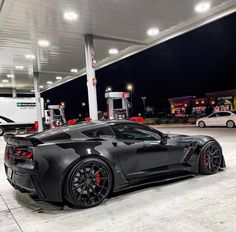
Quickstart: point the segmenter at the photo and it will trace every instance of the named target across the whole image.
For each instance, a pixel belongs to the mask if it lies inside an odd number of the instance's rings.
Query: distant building
[[[222,91],[218,92],[206,93],[204,97],[198,98],[194,96],[187,96],[175,98],[172,98],[168,99],[171,105],[171,114],[177,117],[184,117],[188,115],[201,116],[208,115],[213,112],[218,111],[231,111],[236,110],[236,89],[234,90],[230,90]]]
[[[232,90],[229,90],[217,92],[207,93],[206,96],[210,99],[215,102],[215,107],[214,111],[229,111],[236,110],[236,89]]]

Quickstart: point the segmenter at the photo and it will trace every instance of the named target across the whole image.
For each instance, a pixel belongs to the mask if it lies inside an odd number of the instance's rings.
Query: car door
[[[217,126],[226,126],[227,121],[230,120],[231,113],[227,112],[220,112],[219,111],[218,116]]]
[[[120,165],[127,179],[130,180],[142,177],[144,177],[168,171],[168,165],[172,165],[178,163],[179,159],[179,155],[178,151],[174,156],[172,150],[169,154],[169,149],[168,145],[163,144],[162,141],[161,133],[148,128],[142,125],[130,123],[124,123],[122,124],[115,124],[111,126],[117,137],[117,141],[118,157]],[[172,156],[169,155],[172,154]]]
[[[218,117],[218,113],[214,113],[210,115],[205,120],[206,127],[207,126],[216,126],[217,124]]]

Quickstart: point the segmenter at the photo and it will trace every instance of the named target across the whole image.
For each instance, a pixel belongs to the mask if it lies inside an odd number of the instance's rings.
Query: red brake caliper
[[[205,153],[203,156],[204,165],[207,166],[207,157]]]
[[[95,179],[96,183],[96,184],[100,184],[100,180],[101,182],[100,177],[100,173],[98,171],[95,175],[96,181]]]

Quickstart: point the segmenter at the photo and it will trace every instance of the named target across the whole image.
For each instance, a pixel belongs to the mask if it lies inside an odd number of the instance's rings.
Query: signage
[[[129,93],[127,92],[123,92],[123,98],[128,98],[129,97]]]
[[[17,102],[16,104],[18,105],[16,106],[22,109],[35,108],[36,107],[36,103],[34,102],[27,102],[29,103],[25,102]]]
[[[232,100],[234,98],[231,96],[227,96],[229,97],[218,97],[217,100]]]

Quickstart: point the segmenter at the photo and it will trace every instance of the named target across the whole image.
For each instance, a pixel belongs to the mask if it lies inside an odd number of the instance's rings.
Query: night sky
[[[201,96],[208,92],[230,89],[236,89],[236,13],[229,16],[161,44],[99,70],[96,73],[97,81],[98,109],[102,111],[106,111],[106,102],[104,97],[104,93],[107,86],[111,86],[114,91],[124,91],[128,82],[134,85],[133,97],[135,114],[142,112],[142,96],[147,96],[147,105],[154,107],[156,113],[167,109],[166,99],[173,97],[177,97],[190,95]],[[67,118],[77,118],[80,111],[81,113],[81,102],[87,102],[86,75],[61,86],[46,92],[42,95],[46,99],[50,99],[52,103],[59,103],[62,101],[66,103],[66,114]]]

